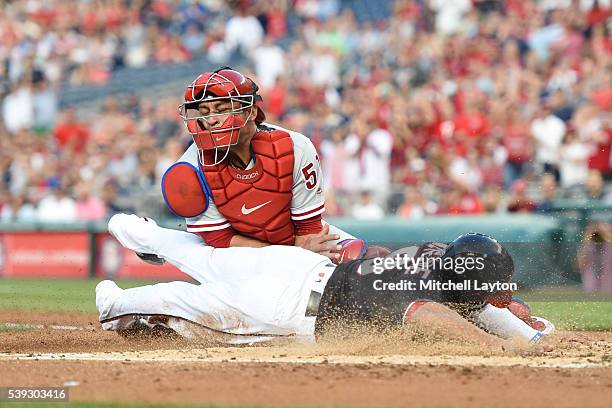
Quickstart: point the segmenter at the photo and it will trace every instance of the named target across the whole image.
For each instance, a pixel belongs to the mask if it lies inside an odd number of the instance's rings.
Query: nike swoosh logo
[[[272,202],[272,200],[269,201],[254,207],[250,208],[248,208],[243,204],[241,211],[243,215],[247,215],[259,209]]]

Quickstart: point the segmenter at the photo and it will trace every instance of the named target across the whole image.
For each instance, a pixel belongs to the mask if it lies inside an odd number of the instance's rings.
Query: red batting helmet
[[[179,108],[180,114],[197,147],[200,164],[204,166],[213,166],[223,162],[229,153],[230,147],[238,143],[240,130],[251,117],[244,120],[241,114],[251,108],[261,97],[257,95],[258,87],[251,79],[228,67],[224,67],[217,70],[199,75],[187,88],[184,94],[184,101]],[[229,102],[230,108],[223,112],[209,112],[204,114],[200,112],[200,103],[205,102],[213,102],[220,101]],[[213,127],[206,127],[206,121],[215,116],[226,116],[222,123]],[[265,120],[265,116],[262,110],[258,106],[255,120],[258,124]],[[214,158],[204,152],[214,153]]]

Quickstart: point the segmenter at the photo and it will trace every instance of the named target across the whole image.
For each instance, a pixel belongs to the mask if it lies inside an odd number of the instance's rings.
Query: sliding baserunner
[[[400,327],[414,323],[433,327],[449,336],[489,345],[508,346],[507,338],[535,342],[553,328],[547,321],[545,331],[535,330],[502,306],[509,304],[511,293],[507,288],[514,270],[512,259],[503,247],[491,237],[479,234],[465,234],[448,245],[434,243],[403,248],[383,258],[359,259],[338,266],[330,262],[329,258],[298,247],[284,246],[270,246],[262,248],[214,248],[206,245],[194,234],[159,227],[154,221],[120,213],[109,220],[109,231],[126,247],[135,251],[156,254],[196,280],[199,284],[184,282],[163,283],[122,290],[110,281],[102,281],[96,289],[96,302],[103,327],[110,330],[128,330],[136,325],[166,325],[187,336],[191,333],[190,326],[204,329],[207,335],[217,335],[229,342],[249,342],[287,336],[313,337],[349,326],[376,327],[380,325]]]

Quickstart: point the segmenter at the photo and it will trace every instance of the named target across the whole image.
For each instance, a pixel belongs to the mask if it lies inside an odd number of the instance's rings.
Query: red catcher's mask
[[[211,72],[206,72],[198,76],[187,88],[184,95],[184,101],[179,107],[180,114],[198,149],[198,158],[201,165],[206,166],[216,166],[226,159],[232,146],[238,144],[240,131],[250,119],[250,111],[255,102],[262,99],[257,93],[258,87],[253,81],[240,73],[227,67]],[[258,106],[255,120],[258,124],[265,120],[265,115]],[[223,102],[221,111],[212,109],[215,102]],[[208,105],[208,111],[199,109],[203,103]],[[243,113],[249,111],[249,115],[245,120]]]

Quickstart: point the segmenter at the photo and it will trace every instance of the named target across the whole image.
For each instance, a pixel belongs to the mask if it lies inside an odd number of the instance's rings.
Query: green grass
[[[27,310],[44,310],[56,312],[72,311],[93,313],[97,311],[95,305],[95,287],[100,280],[91,279],[83,280],[61,279],[0,279],[0,309]],[[150,283],[150,281],[124,280],[117,283],[123,288],[137,286]]]
[[[536,316],[541,316],[553,322],[558,329],[571,330],[607,331],[612,330],[612,302],[608,301],[533,301],[528,303],[532,310],[532,314]]]
[[[603,331],[612,330],[612,296],[608,294],[590,294],[583,292],[579,286],[543,288],[517,293],[516,295],[529,303],[533,315],[543,317],[553,322],[558,329],[569,330],[584,330]]]
[[[25,310],[43,310],[55,312],[72,311],[96,313],[94,289],[99,280],[25,279],[0,279],[0,309]],[[531,304],[533,314],[544,317],[553,322],[559,329],[580,330],[612,330],[612,300],[582,293],[579,288],[572,287],[536,290],[520,293],[519,296]],[[151,281],[126,280],[117,282],[122,288],[138,286],[151,283]]]

